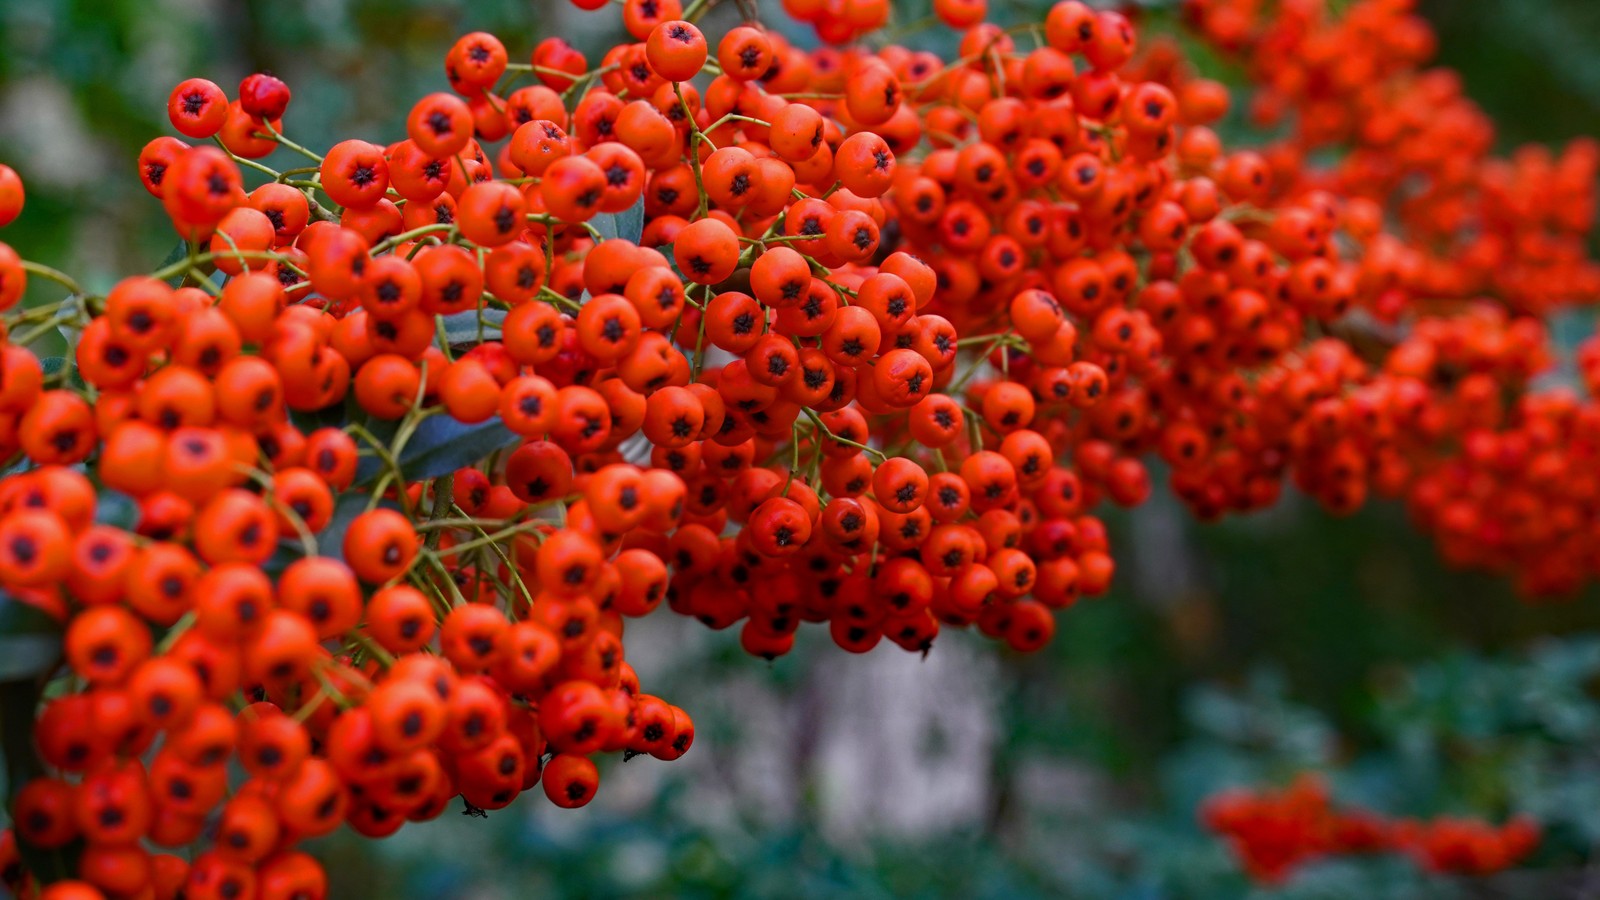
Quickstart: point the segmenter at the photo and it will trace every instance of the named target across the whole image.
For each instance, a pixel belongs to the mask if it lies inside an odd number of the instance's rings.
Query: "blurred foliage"
[[[1542,640],[1527,653],[1496,657],[1461,652],[1390,673],[1363,719],[1373,738],[1359,750],[1343,745],[1329,716],[1293,699],[1279,671],[1261,667],[1236,688],[1210,682],[1184,691],[1179,705],[1182,735],[1161,763],[1139,773],[1159,799],[1134,805],[1119,791],[1090,806],[1041,803],[998,835],[975,830],[912,843],[878,839],[832,844],[804,821],[777,828],[739,820],[708,824],[695,814],[696,784],[675,782],[630,814],[495,813],[487,822],[455,816],[374,844],[341,834],[322,843],[340,861],[334,877],[353,892],[388,897],[550,896],[827,897],[991,897],[1226,898],[1255,893],[1292,898],[1373,897],[1532,897],[1579,890],[1600,833],[1600,709],[1590,691],[1600,672],[1600,638]],[[1250,887],[1221,847],[1197,827],[1193,813],[1204,798],[1225,787],[1278,783],[1306,770],[1326,772],[1337,800],[1400,815],[1469,814],[1500,819],[1515,812],[1529,812],[1544,824],[1547,836],[1532,867],[1478,883],[1424,876],[1407,860],[1386,856],[1312,864],[1274,893]],[[1027,746],[1026,739],[1005,752],[1062,762],[1075,756],[1068,745]]]
[[[562,814],[532,802],[482,821],[454,815],[376,843],[342,833],[321,842],[341,897],[622,897],[1240,897],[1255,891],[1193,817],[1200,798],[1225,785],[1280,781],[1304,768],[1330,772],[1337,797],[1397,814],[1532,812],[1550,831],[1533,870],[1477,887],[1420,880],[1406,861],[1390,858],[1312,866],[1275,897],[1549,896],[1574,890],[1600,839],[1599,603],[1525,606],[1498,579],[1446,570],[1394,505],[1376,504],[1350,519],[1331,519],[1294,495],[1257,519],[1196,527],[1161,493],[1150,509],[1113,518],[1120,571],[1113,595],[1064,614],[1056,643],[1040,656],[1002,659],[991,815],[968,830],[920,840],[829,839],[808,785],[792,816],[776,824],[751,797],[727,810],[707,811],[704,785],[675,774],[632,806]],[[312,147],[349,135],[377,139],[397,133],[409,99],[442,87],[441,54],[457,34],[478,28],[498,33],[520,60],[540,38],[558,32],[597,58],[615,34],[553,0],[0,0],[0,157],[28,180],[28,213],[4,235],[23,255],[72,270],[102,291],[117,273],[151,268],[172,243],[160,210],[134,178],[133,159],[145,140],[165,132],[164,97],[178,79],[201,74],[231,90],[248,71],[275,71],[294,87],[289,132]],[[1600,134],[1600,2],[1586,0],[1421,0],[1440,31],[1441,54],[1501,126],[1502,143]],[[753,679],[775,704],[799,704],[834,651],[810,634],[796,654],[767,669],[742,656],[732,633],[684,644],[653,687],[688,706],[701,722],[696,754],[735,760],[756,726],[715,692],[733,678]],[[648,783],[642,759],[606,772],[611,786]],[[1082,796],[1039,795],[1039,772],[1071,775],[1048,784],[1084,785]],[[991,0],[1001,19],[1037,16],[1041,3]],[[919,21],[928,0],[896,3],[897,21]],[[936,33],[917,38],[930,47],[951,39]],[[1227,65],[1207,61],[1207,74],[1227,76]]]
[[[1600,53],[1596,52],[1600,34],[1600,4],[1585,0],[1421,0],[1420,10],[1433,22],[1440,35],[1438,62],[1461,72],[1467,91],[1495,117],[1504,146],[1530,141],[1560,141],[1572,136],[1600,134]]]

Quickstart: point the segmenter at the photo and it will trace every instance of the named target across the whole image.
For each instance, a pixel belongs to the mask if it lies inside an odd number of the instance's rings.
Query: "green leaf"
[[[391,446],[399,425],[397,420],[376,419],[369,416],[362,423],[366,430],[378,441],[387,446]],[[369,485],[378,477],[383,467],[383,460],[374,454],[359,458],[355,485]],[[364,451],[371,451],[365,440],[358,438],[358,446]]]
[[[67,372],[66,383],[70,387],[81,389],[85,387],[85,383],[76,365],[74,357],[69,356],[53,356],[41,360],[42,373],[47,377],[54,375],[64,370]],[[69,350],[74,346],[69,342]]]
[[[644,201],[642,196],[637,202],[627,210],[617,213],[604,213],[594,216],[591,222],[603,239],[621,238],[636,244],[641,240],[644,222]]]
[[[463,467],[475,464],[495,451],[513,446],[520,442],[520,437],[506,428],[498,416],[477,424],[464,424],[446,415],[436,415],[421,421],[400,455],[398,462],[406,481],[424,480],[451,473]],[[358,470],[357,483],[366,484],[377,478],[382,469],[382,461],[374,457],[364,457]],[[376,423],[368,427],[378,439],[388,441],[397,429],[395,423]]]
[[[42,678],[0,681],[0,750],[3,750],[8,794],[6,806],[9,811],[13,806],[18,793],[29,781],[46,774],[34,744],[35,711],[40,701]],[[41,882],[47,884],[75,877],[83,844],[79,839],[65,847],[49,850],[37,847],[17,835],[17,848],[26,870]]]
[[[507,315],[506,311],[494,309],[481,310],[472,310],[443,317],[444,321],[446,339],[452,345],[477,343],[480,335],[480,314],[484,323],[481,332],[484,339],[491,340],[499,339],[501,335],[501,326]]]
[[[355,405],[354,397],[347,397],[344,402],[336,403],[318,410],[303,411],[299,410],[289,410],[290,422],[303,433],[307,434],[324,427],[341,428],[351,420],[351,407]]]
[[[45,680],[60,664],[63,633],[58,623],[47,614],[5,592],[0,592],[0,749],[4,755],[9,810],[20,788],[45,773],[34,745],[35,714]],[[30,845],[18,835],[18,849],[28,870],[45,884],[73,876],[76,870],[76,846],[59,851],[46,851]]]
[[[288,566],[305,555],[299,541],[292,537],[286,538],[280,537],[279,544],[272,555],[259,566],[266,575],[275,580],[283,573]],[[319,542],[319,549],[323,555],[336,556],[341,554],[329,552]]]
[[[98,523],[110,525],[127,530],[133,529],[137,524],[140,512],[138,505],[133,499],[121,492],[101,487],[95,518]]]
[[[189,255],[189,247],[186,241],[180,240],[176,246],[172,249],[157,267],[157,269],[163,269],[184,259]],[[180,274],[168,279],[168,284],[174,288],[179,287],[182,283],[184,275]]]
[[[444,414],[423,420],[402,453],[399,463],[407,480],[420,480],[449,474],[463,467],[477,463],[495,451],[520,443],[520,437],[506,428],[498,416],[482,423],[467,425]]]
[[[689,281],[677,264],[675,257],[675,249],[673,244],[667,244],[657,248],[665,257],[671,270],[687,285]]]
[[[49,674],[58,666],[61,655],[62,632],[58,623],[46,613],[32,605],[21,601],[8,593],[0,591],[0,683],[40,678]]]

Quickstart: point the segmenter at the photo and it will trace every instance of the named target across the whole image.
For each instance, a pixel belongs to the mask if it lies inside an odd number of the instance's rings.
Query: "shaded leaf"
[[[304,556],[302,548],[298,541],[292,538],[280,538],[278,546],[272,555],[259,566],[266,575],[275,580],[282,574],[289,565]]]
[[[484,322],[481,332],[482,338],[489,340],[498,340],[501,335],[501,326],[507,315],[506,311],[493,309],[481,310],[473,310],[445,316],[444,321],[446,339],[452,345],[477,343],[480,335],[480,315]]]
[[[62,337],[68,350],[71,351],[76,347],[81,338],[82,329],[72,324],[63,323],[57,327],[58,332]]]
[[[657,248],[665,257],[669,267],[678,278],[686,285],[690,285],[690,279],[687,278],[679,267],[675,257],[675,246],[672,244],[667,244]]]
[[[27,783],[46,774],[36,750],[33,735],[35,712],[41,695],[40,678],[0,682],[0,748],[3,752],[8,793],[6,808],[12,808],[18,793]],[[33,845],[20,835],[15,835],[17,850],[26,869],[40,882],[47,884],[75,877],[83,844],[80,838],[64,847],[48,850]]]
[[[47,675],[55,669],[61,657],[62,633],[59,624],[45,612],[4,592],[0,592],[0,682],[34,679]]]
[[[53,356],[41,360],[41,368],[43,375],[47,378],[63,371],[67,373],[65,383],[70,387],[81,389],[85,387],[85,383],[73,357]],[[69,351],[71,346],[69,341]]]
[[[447,415],[435,415],[423,421],[409,439],[398,460],[403,476],[409,481],[428,479],[451,473],[465,466],[475,464],[495,451],[513,446],[521,440],[518,436],[506,428],[498,416],[477,424],[462,423]],[[375,457],[364,457],[358,470],[358,483],[371,483],[382,470],[382,461]],[[379,440],[389,441],[396,432],[397,423],[373,423],[368,427]]]
[[[383,467],[383,460],[371,452],[371,448],[364,440],[357,438],[357,445],[366,454],[359,458],[355,483],[359,485],[367,485],[377,478]],[[369,416],[362,423],[365,429],[376,439],[386,445],[391,445],[399,425],[399,420],[376,419]]]
[[[180,240],[176,245],[158,265],[156,269],[163,269],[182,260],[188,256],[189,250],[187,242]],[[181,273],[169,279],[167,283],[174,288],[180,287],[185,276]]]
[[[138,505],[135,501],[124,493],[107,488],[101,487],[96,507],[95,521],[101,524],[109,525],[131,531],[137,525],[140,513]]]
[[[333,404],[318,410],[305,411],[289,409],[289,418],[291,423],[304,434],[309,434],[318,429],[326,427],[342,428],[347,422],[351,421],[351,407],[354,403],[353,397],[347,397],[345,401]]]
[[[603,239],[621,238],[637,244],[642,237],[644,221],[644,201],[642,197],[628,210],[616,213],[605,213],[594,216],[591,222]]]
[[[398,460],[407,480],[418,480],[441,476],[478,462],[493,452],[517,444],[521,439],[508,429],[498,417],[473,425],[464,424],[448,416],[441,415],[429,418],[420,425]]]

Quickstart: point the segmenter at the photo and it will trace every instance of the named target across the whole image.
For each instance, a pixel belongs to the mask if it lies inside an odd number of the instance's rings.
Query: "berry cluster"
[[[1600,144],[1584,137],[1557,153],[1525,146],[1507,158],[1493,156],[1494,126],[1464,94],[1455,72],[1425,66],[1435,37],[1407,0],[1360,2],[1336,16],[1321,2],[1265,4],[1244,0],[1187,0],[1183,12],[1200,35],[1244,64],[1258,88],[1249,107],[1252,120],[1285,136],[1260,150],[1277,196],[1337,196],[1343,203],[1342,241],[1298,274],[1290,268],[1287,289],[1319,282],[1353,287],[1356,311],[1326,325],[1340,343],[1311,373],[1266,381],[1280,391],[1255,418],[1280,422],[1252,469],[1287,462],[1296,484],[1336,512],[1354,510],[1370,495],[1402,499],[1451,563],[1510,575],[1525,597],[1567,597],[1597,575],[1597,494],[1590,475],[1596,456],[1595,346],[1582,350],[1584,383],[1535,392],[1529,382],[1552,366],[1546,314],[1600,297],[1600,270],[1586,253],[1595,216]],[[1293,222],[1280,215],[1271,227],[1279,233]]]
[[[1427,820],[1391,819],[1362,808],[1332,805],[1326,785],[1315,776],[1303,775],[1283,790],[1230,790],[1209,797],[1200,814],[1207,828],[1224,838],[1253,880],[1276,885],[1290,878],[1298,867],[1324,857],[1398,852],[1408,855],[1427,873],[1487,876],[1517,865],[1537,848],[1541,837],[1538,825],[1527,817],[1518,816],[1497,827],[1481,820],[1449,817]]]
[[[1419,71],[1429,35],[1402,0],[1361,0],[1336,19],[1315,4],[1189,3],[1199,32],[1246,59],[1263,84],[1257,116],[1295,117],[1289,138],[1260,152],[1226,148],[1211,127],[1230,105],[1223,86],[1194,76],[1172,43],[1143,48],[1125,15],[1061,0],[1042,22],[1010,30],[988,24],[982,0],[937,1],[939,24],[961,31],[956,60],[899,46],[798,49],[754,18],[711,40],[696,25],[709,3],[624,0],[621,20],[632,38],[592,62],[556,37],[517,63],[493,34],[464,35],[444,59],[449,89],[417,100],[397,141],[341,140],[321,154],[285,136],[290,87],[257,73],[230,96],[204,78],[179,83],[167,101],[174,129],[140,152],[137,172],[184,242],[170,263],[97,295],[0,244],[0,450],[14,463],[0,481],[0,589],[59,620],[70,677],[40,705],[34,737],[46,773],[21,787],[4,862],[73,849],[70,873],[6,865],[11,880],[61,878],[48,896],[318,897],[325,879],[297,842],[346,824],[373,837],[437,815],[458,795],[472,813],[502,807],[538,783],[557,806],[582,806],[596,791],[600,752],[677,759],[695,736],[688,713],[642,690],[624,655],[624,622],[665,606],[720,630],[738,625],[743,648],[769,660],[789,652],[803,622],[855,653],[886,641],[925,654],[943,628],[970,626],[1022,652],[1050,641],[1057,611],[1107,589],[1115,569],[1097,504],[1137,505],[1152,491],[1146,457],[1165,460],[1175,492],[1203,518],[1270,506],[1288,479],[1335,511],[1355,510],[1371,492],[1407,498],[1451,558],[1516,572],[1531,592],[1565,589],[1596,573],[1600,483],[1573,481],[1600,447],[1600,405],[1524,389],[1550,356],[1540,314],[1595,292],[1597,269],[1583,256],[1600,150],[1577,142],[1561,158],[1488,156],[1487,124],[1445,77]],[[885,23],[887,2],[784,2],[826,40],[845,43]],[[29,348],[60,328],[75,335],[71,359],[47,365]],[[0,167],[0,226],[21,212],[21,180]],[[20,304],[29,279],[62,285],[66,298]],[[192,862],[152,849],[199,844]],[[1348,148],[1325,170],[1312,150]]]

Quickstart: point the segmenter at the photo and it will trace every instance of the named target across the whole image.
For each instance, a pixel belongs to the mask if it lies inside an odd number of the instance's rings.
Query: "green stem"
[[[17,346],[27,347],[36,340],[48,333],[55,330],[58,326],[71,323],[77,320],[76,316],[63,316],[59,315],[21,334],[10,337],[7,342]]]
[[[275,140],[281,145],[295,151],[320,164],[323,160],[322,156],[300,145],[289,139],[276,129],[270,122],[266,122],[267,133],[260,136],[269,137]]]
[[[221,257],[232,257],[243,260],[281,260],[284,254],[271,251],[254,251],[242,250],[235,253],[200,253],[183,259],[150,273],[150,277],[159,280],[166,280],[181,274],[186,274],[191,267],[211,263]]]
[[[307,166],[292,168],[279,173],[275,180],[282,182],[286,181],[293,176],[298,175],[315,174],[320,175],[320,166]]]
[[[35,262],[23,260],[21,266],[23,270],[60,284],[75,295],[81,295],[85,293],[75,280],[68,275],[54,268]]]
[[[1011,336],[1010,331],[995,336],[979,354],[978,357],[962,376],[945,389],[944,393],[953,395],[968,383],[987,362],[987,355]]]
[[[447,567],[443,563],[439,554],[425,550],[419,554],[419,558],[426,562],[430,566],[440,575],[450,594],[453,599],[452,606],[459,606],[466,602]]]
[[[846,446],[854,447],[876,457],[880,462],[887,459],[886,455],[881,451],[861,443],[839,437],[831,432],[823,422],[819,414],[808,408],[803,408],[803,412],[811,419],[819,433],[825,438]]]
[[[533,606],[534,598],[521,576],[519,569],[498,542],[490,542],[487,546],[498,556],[509,574],[512,587],[516,588],[529,608]],[[467,521],[471,522],[471,527],[484,537],[488,535],[477,521],[468,517]],[[452,507],[453,512],[465,516],[465,512],[458,507]]]
[[[303,518],[290,506],[279,501],[276,495],[272,493],[273,481],[269,474],[255,467],[239,465],[235,468],[247,476],[246,477],[263,488],[264,497],[272,508],[284,515],[296,532],[305,556],[312,557],[319,555],[319,547],[314,535]]]
[[[279,172],[253,160],[241,157],[231,151],[222,141],[219,137],[213,137],[214,142],[237,164],[256,170],[276,180],[281,176]]]
[[[342,709],[347,709],[352,705],[350,701],[338,687],[334,685],[320,667],[312,665],[310,673],[324,695]]]
[[[684,10],[682,17],[684,21],[695,23],[714,6],[717,0],[693,0]]]
[[[375,256],[387,250],[407,242],[426,235],[443,232],[454,233],[458,228],[452,224],[433,224],[416,228],[388,238],[380,242],[369,251],[370,255]]]
[[[728,113],[708,126],[704,131],[714,131],[723,124],[734,121],[751,123],[765,127],[770,127],[770,123],[762,120],[747,116],[732,113]]]
[[[431,487],[433,504],[428,520],[433,523],[446,519],[454,506],[453,497],[453,472],[434,479]],[[426,545],[429,550],[437,550],[443,531],[435,528],[426,539]]]
[[[493,533],[485,533],[482,537],[456,544],[437,552],[438,556],[456,555],[481,547],[494,545],[506,539],[544,527],[547,523],[542,520],[529,520]]]
[[[367,634],[358,630],[347,633],[346,638],[347,642],[358,644],[364,651],[377,660],[386,668],[391,667],[396,661],[393,655],[386,650]]]

